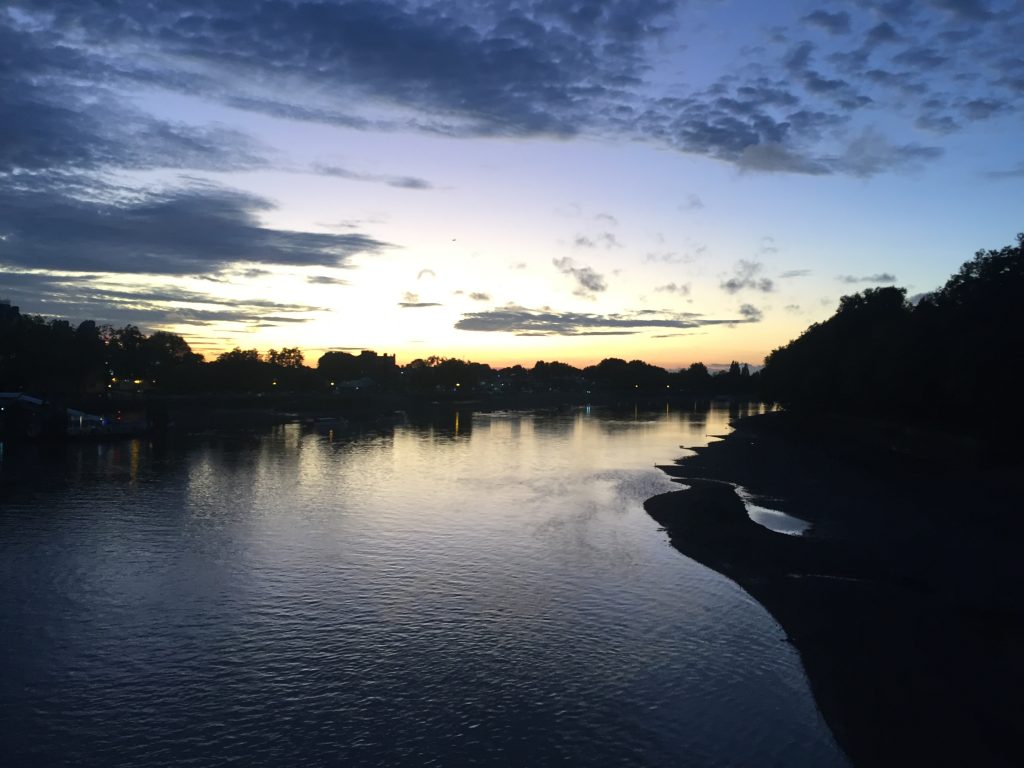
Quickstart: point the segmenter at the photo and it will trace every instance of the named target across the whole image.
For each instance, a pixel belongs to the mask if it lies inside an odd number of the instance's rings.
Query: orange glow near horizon
[[[619,344],[588,347],[585,352],[564,347],[561,351],[549,349],[524,350],[518,353],[510,353],[495,346],[488,348],[483,345],[450,349],[432,348],[425,344],[410,348],[361,347],[335,348],[302,347],[296,344],[302,350],[305,366],[315,367],[319,358],[328,351],[344,351],[357,356],[363,349],[381,354],[395,354],[398,366],[404,366],[417,359],[424,359],[433,356],[483,363],[497,369],[521,365],[529,370],[538,362],[561,362],[582,369],[608,358],[620,358],[628,361],[638,359],[650,364],[670,370],[680,369],[699,362],[709,366],[726,365],[734,360],[756,366],[762,365],[766,353],[735,347],[722,347],[715,349],[713,345],[670,350],[654,354],[643,354],[642,350],[630,349],[628,344]],[[209,343],[193,344],[187,333],[183,335],[194,351],[204,355],[206,362],[214,361],[220,354],[234,349],[236,345],[226,346]],[[238,344],[241,349],[256,349],[263,355],[277,347]]]

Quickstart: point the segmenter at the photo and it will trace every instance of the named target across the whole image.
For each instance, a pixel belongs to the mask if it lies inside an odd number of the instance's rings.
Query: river
[[[547,414],[459,412],[367,433],[318,433],[294,423],[270,429],[177,435],[171,439],[6,448],[0,456],[0,590],[0,736],[6,765],[464,765],[592,764],[662,766],[845,765],[812,699],[799,659],[776,622],[738,586],[676,552],[641,505],[646,498],[678,487],[654,466],[728,431],[729,407],[618,412],[582,409]]]

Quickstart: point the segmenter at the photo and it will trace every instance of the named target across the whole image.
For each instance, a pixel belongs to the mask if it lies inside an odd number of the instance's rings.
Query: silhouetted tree
[[[184,338],[176,334],[163,331],[158,331],[143,340],[140,345],[142,368],[138,375],[150,385],[166,391],[191,390],[197,388],[200,378],[200,365],[203,359],[201,355],[193,352]]]
[[[216,362],[233,364],[252,363],[261,362],[261,356],[257,349],[242,350],[238,346],[230,351],[222,353],[218,356]]]
[[[320,357],[317,364],[317,369],[321,376],[331,381],[339,382],[357,379],[363,375],[358,357],[349,353],[341,351],[329,351]]]
[[[279,351],[271,348],[266,355],[266,359],[270,364],[284,368],[299,368],[303,366],[304,356],[299,348],[283,348]]]
[[[661,368],[636,359],[628,362],[618,358],[606,358],[596,365],[584,369],[584,374],[598,385],[621,394],[656,391],[661,394],[669,382],[668,372]]]
[[[263,360],[257,349],[244,350],[236,347],[232,350],[220,354],[207,370],[205,378],[210,388],[216,391],[233,392],[261,392],[273,390],[276,380],[272,366]]]
[[[534,391],[559,391],[576,390],[584,385],[584,376],[581,370],[568,364],[558,361],[537,361],[528,373],[529,381]]]
[[[1024,365],[1024,323],[1020,318],[1019,304],[1024,293],[1024,235],[1018,235],[1016,245],[977,253],[942,288],[921,298],[915,307],[907,302],[903,288],[876,288],[842,298],[835,316],[810,327],[798,338],[769,354],[762,374],[768,395],[794,406],[880,412],[925,421],[937,421],[946,413],[967,413],[985,403],[1015,401],[1019,388],[1016,372]],[[1010,430],[1007,423],[1020,424],[1022,418],[1014,412],[997,419],[959,425],[947,418],[944,426],[998,438]]]
[[[710,391],[712,384],[712,380],[709,372],[706,366],[700,362],[694,362],[685,370],[679,372],[678,379],[680,388],[684,391],[694,394],[704,394]]]
[[[492,375],[493,371],[489,365],[435,356],[424,359],[416,359],[404,368],[404,376],[407,387],[415,391],[459,394],[475,392],[483,381]]]

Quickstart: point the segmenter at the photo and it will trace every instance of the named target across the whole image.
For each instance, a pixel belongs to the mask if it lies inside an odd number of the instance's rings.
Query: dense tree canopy
[[[852,410],[864,409],[929,421],[945,420],[962,431],[984,432],[1007,427],[1007,419],[1021,421],[1015,414],[980,421],[970,415],[985,405],[1002,404],[1010,411],[1019,387],[1017,373],[1024,363],[1024,329],[1019,306],[1024,294],[1024,235],[1018,235],[1016,245],[976,253],[941,289],[920,298],[916,306],[908,302],[902,288],[876,288],[843,298],[834,317],[811,326],[798,338],[768,355],[763,373],[767,394],[791,406]]]
[[[192,351],[186,341],[176,334],[159,331],[148,337],[132,324],[118,329],[85,321],[73,328],[67,321],[20,314],[5,304],[0,315],[0,390],[31,391],[60,395],[100,392],[118,388],[125,383],[133,387],[161,385],[178,386],[187,372],[194,370],[203,359]]]

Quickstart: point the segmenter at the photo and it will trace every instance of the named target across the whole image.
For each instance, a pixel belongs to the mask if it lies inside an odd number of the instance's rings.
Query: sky
[[[208,359],[227,349],[300,347],[311,364],[325,351],[370,349],[397,354],[400,365],[431,354],[503,365],[553,359],[584,366],[610,356],[671,367],[736,360],[753,363],[834,312],[841,295],[894,284],[915,295],[936,289],[979,249],[1003,247],[1024,229],[1024,4],[1017,0],[867,0],[767,3],[757,0],[500,0],[473,2],[214,0],[8,0],[0,13],[0,297],[34,314],[177,332]]]

